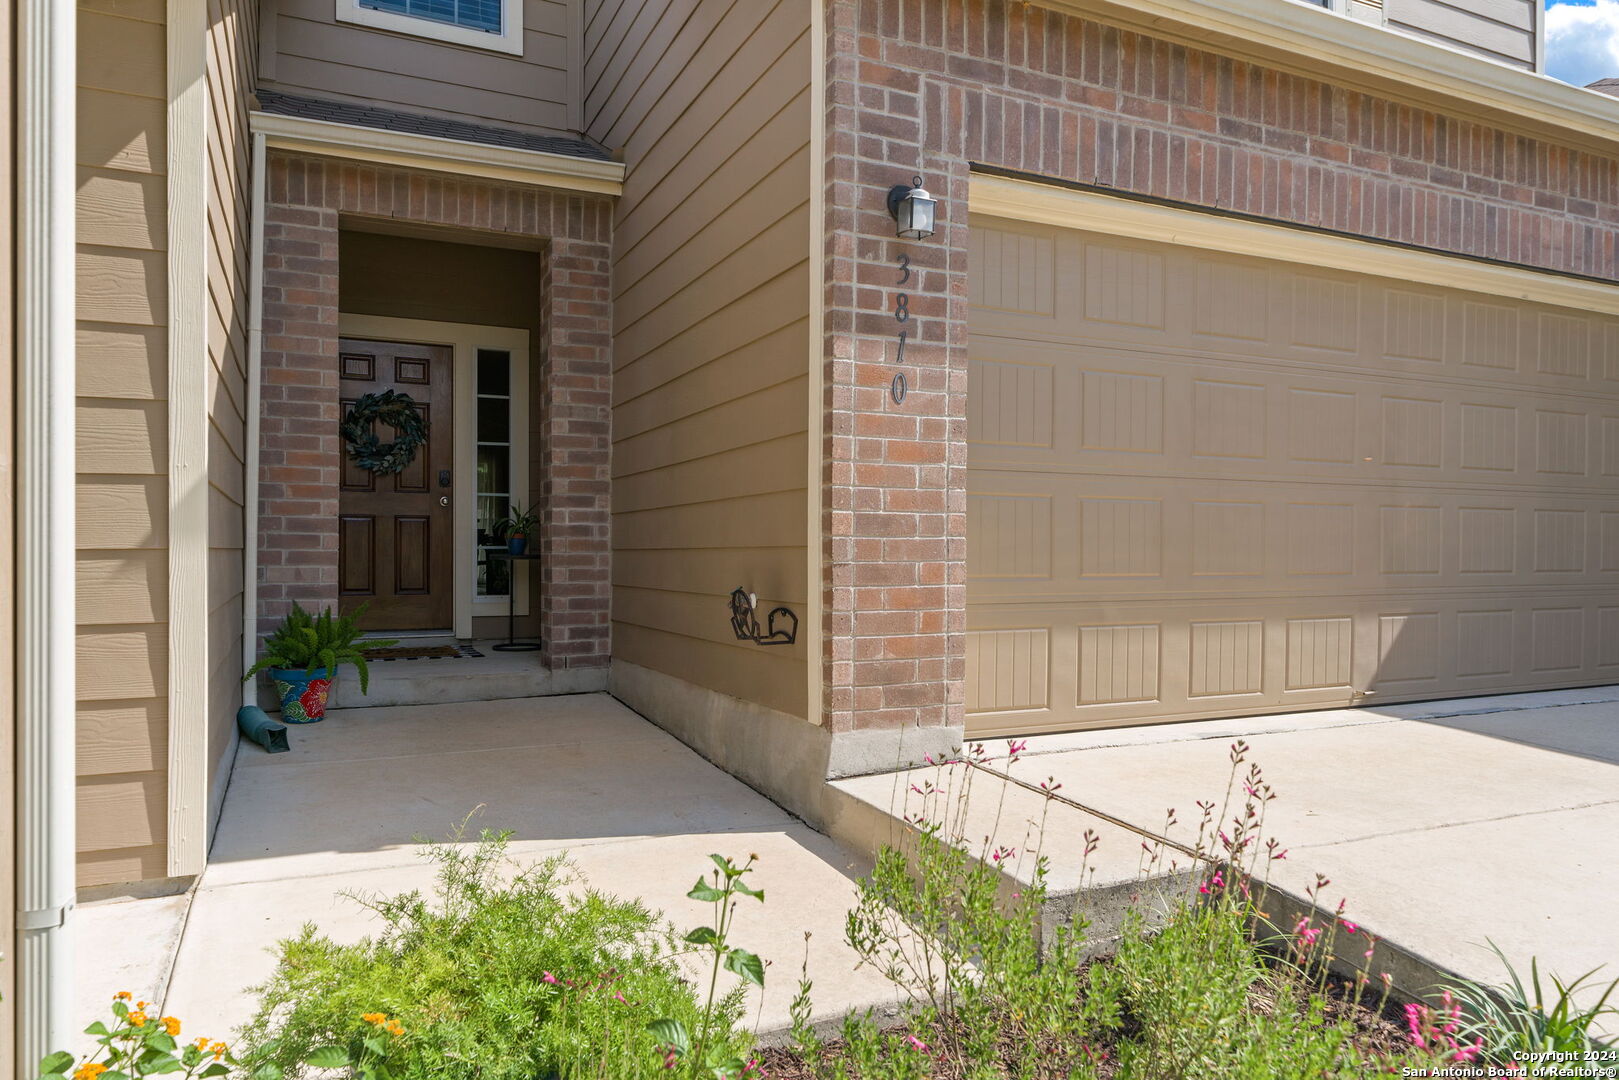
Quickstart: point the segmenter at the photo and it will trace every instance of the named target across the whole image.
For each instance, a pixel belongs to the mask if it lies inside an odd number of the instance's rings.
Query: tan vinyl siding
[[[568,4],[559,0],[524,0],[524,55],[518,56],[336,21],[334,0],[283,0],[265,6],[262,84],[291,93],[378,104],[411,112],[552,133],[569,129],[570,63],[576,63],[577,49],[570,48]]]
[[[1537,21],[1540,17],[1540,0],[1384,0],[1384,17],[1389,26],[1531,70],[1535,66]]]
[[[78,229],[78,655],[81,746],[78,850],[81,886],[165,876],[166,759],[161,746],[166,719],[167,623],[165,350],[166,344],[165,33],[161,3],[109,6],[84,0],[79,6]]]
[[[251,142],[248,126],[249,97],[256,83],[258,4],[252,0],[209,0],[206,68],[209,94],[207,146],[209,181],[207,268],[208,415],[209,546],[207,571],[208,763],[210,826],[215,821],[228,775],[235,730],[234,717],[241,695],[243,602],[242,573],[250,213],[251,209]]]
[[[588,0],[585,6],[584,112],[587,135],[624,152],[628,172],[615,223],[614,260],[613,640],[615,657],[791,714],[806,716],[807,644],[766,648],[735,641],[725,610],[729,592],[740,585],[756,592],[762,609],[784,604],[803,614],[806,605],[808,245],[809,230],[810,14],[807,0],[736,4],[711,0],[689,3]]]

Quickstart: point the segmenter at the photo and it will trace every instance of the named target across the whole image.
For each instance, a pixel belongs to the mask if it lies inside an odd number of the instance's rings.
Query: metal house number
[[[895,404],[902,404],[908,392],[908,385],[905,373],[902,369],[894,375],[891,384],[891,398]],[[909,297],[907,293],[899,293],[896,300],[893,318],[904,327],[910,320]],[[904,285],[911,279],[910,257],[902,253],[897,260],[901,273],[897,284]],[[896,365],[902,365],[909,332],[906,328],[898,331],[898,348],[895,360]]]

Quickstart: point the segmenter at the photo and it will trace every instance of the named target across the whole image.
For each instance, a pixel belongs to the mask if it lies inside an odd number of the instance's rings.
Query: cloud
[[[1547,74],[1581,87],[1604,77],[1619,77],[1619,0],[1595,0],[1591,3],[1554,3],[1546,11],[1546,54]]]

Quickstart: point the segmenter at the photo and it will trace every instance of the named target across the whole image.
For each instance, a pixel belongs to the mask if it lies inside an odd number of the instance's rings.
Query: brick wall
[[[540,377],[551,402],[541,421],[541,469],[538,486],[541,508],[541,610],[543,654],[551,668],[604,664],[610,656],[610,420],[612,398],[610,248],[606,243],[561,238],[553,240],[541,279],[547,338]]]
[[[1619,278],[1613,226],[1619,222],[1619,161],[1009,0],[828,0],[827,17],[826,331],[825,600],[827,639],[823,670],[827,719],[832,728],[960,726],[964,720],[967,184],[971,164],[987,165],[1546,269]],[[941,200],[938,233],[925,242],[897,242],[883,203],[886,189],[917,172]],[[894,309],[900,292],[908,295],[910,340],[898,366]],[[913,386],[903,405],[892,402],[887,387],[901,369]],[[900,255],[918,272],[898,286]]]
[[[368,216],[545,240],[545,286],[536,298],[547,330],[542,344],[539,473],[532,481],[542,512],[541,614],[542,658],[555,667],[597,666],[609,660],[610,545],[607,472],[610,412],[610,313],[607,272],[612,210],[607,199],[549,192],[525,186],[277,153],[269,159],[265,228],[260,474],[259,627],[266,634],[296,600],[312,609],[337,604],[337,520],[342,448],[337,434],[339,387],[337,370],[339,215]],[[473,240],[450,232],[445,239]]]

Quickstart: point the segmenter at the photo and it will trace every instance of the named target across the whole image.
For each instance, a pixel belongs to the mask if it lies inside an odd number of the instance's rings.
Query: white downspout
[[[16,7],[16,289],[16,522],[17,873],[16,961],[18,1076],[35,1076],[41,1057],[68,1046],[75,1033],[72,928],[75,893],[75,289],[75,5],[58,0],[20,0]]]
[[[252,137],[248,318],[247,337],[247,412],[245,472],[244,482],[243,605],[242,645],[244,670],[255,661],[257,648],[257,600],[261,389],[260,376],[262,341],[264,212],[266,184],[266,136],[256,132]],[[254,680],[243,683],[242,704],[257,704],[257,685]]]

